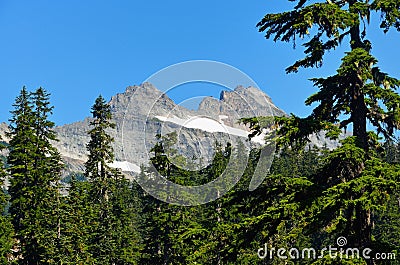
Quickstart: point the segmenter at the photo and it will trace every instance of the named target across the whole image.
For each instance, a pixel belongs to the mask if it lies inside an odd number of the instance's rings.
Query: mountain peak
[[[285,115],[285,113],[277,107],[274,104],[269,96],[263,91],[258,88],[250,86],[248,87],[238,86],[232,91],[226,91],[228,90],[221,91],[219,100],[221,104],[225,104],[228,106],[232,106],[235,111],[247,111],[247,115],[256,116],[268,116],[272,115],[279,116]],[[211,104],[209,99],[205,99],[207,104],[200,104],[199,108],[204,108],[204,106],[208,105],[215,105],[215,102]]]
[[[155,87],[155,86],[148,82],[145,82],[139,85],[128,86],[123,94],[129,95],[135,93],[155,94],[161,94],[162,92]]]
[[[150,107],[154,107],[156,112],[161,108],[169,108],[175,104],[167,95],[159,90],[154,86],[150,83],[146,82],[140,85],[128,86],[124,93],[119,93],[112,97],[109,103],[113,112],[116,113],[129,113],[133,115],[140,114],[144,114],[148,112]]]
[[[149,156],[148,151],[155,142],[154,136],[159,133],[166,133],[174,131],[179,131],[179,146],[188,157],[199,157],[203,156],[212,158],[214,140],[216,136],[219,142],[228,141],[232,135],[219,132],[210,132],[206,130],[210,122],[215,121],[229,127],[232,132],[240,131],[246,137],[248,128],[242,124],[238,124],[239,118],[259,116],[285,115],[283,111],[279,110],[265,93],[257,88],[247,87],[238,87],[233,91],[222,91],[220,100],[208,96],[202,100],[197,111],[193,111],[176,104],[164,93],[148,82],[138,85],[128,86],[123,93],[117,94],[111,98],[110,103],[113,119],[117,126],[113,134],[115,141],[114,146],[115,156],[118,161],[127,161],[136,165],[147,164]],[[76,159],[85,160],[86,154],[86,144],[89,140],[87,133],[89,129],[89,119],[56,128],[60,141],[54,144],[64,156]],[[198,129],[192,128],[192,123],[198,125]],[[248,138],[242,137],[244,142]],[[146,146],[142,145],[146,141]]]

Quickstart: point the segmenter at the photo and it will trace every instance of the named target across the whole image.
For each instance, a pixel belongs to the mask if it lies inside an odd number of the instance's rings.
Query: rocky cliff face
[[[182,155],[193,170],[199,169],[209,164],[215,152],[216,143],[224,146],[229,142],[236,146],[240,143],[244,143],[240,147],[248,150],[263,143],[262,136],[251,141],[246,138],[250,130],[244,125],[238,123],[239,118],[259,116],[281,116],[286,114],[273,104],[272,100],[262,91],[253,87],[246,88],[239,86],[233,91],[222,91],[219,98],[205,97],[200,103],[197,111],[190,110],[176,104],[166,95],[149,83],[145,83],[138,86],[131,86],[126,88],[125,92],[114,95],[109,102],[117,129],[109,132],[115,139],[114,149],[116,160],[115,165],[125,171],[139,172],[139,165],[147,164],[151,155],[150,150],[157,140],[156,134],[164,135],[175,132],[177,142],[169,148],[178,150],[178,154]],[[89,141],[88,133],[91,118],[87,118],[81,121],[54,128],[58,135],[59,141],[52,144],[57,147],[66,163],[66,172],[83,172],[87,154],[86,145]],[[321,147],[334,148],[338,145],[337,141],[329,141],[321,133],[310,137],[312,144]],[[6,136],[7,123],[0,123],[0,135],[4,142],[8,140]],[[6,155],[4,150],[1,155]]]
[[[266,94],[260,90],[252,87],[247,88],[239,87],[232,91],[223,91],[219,100],[211,97],[204,98],[197,111],[189,110],[174,103],[171,99],[149,83],[145,83],[139,86],[130,86],[125,91],[112,97],[110,101],[114,121],[116,125],[116,130],[110,133],[114,136],[115,142],[114,149],[117,161],[126,161],[136,165],[147,164],[151,155],[149,151],[156,141],[155,134],[165,135],[172,132],[177,132],[177,142],[172,148],[177,149],[179,153],[201,168],[210,162],[214,153],[217,142],[224,146],[227,142],[236,143],[241,142],[248,148],[259,145],[261,140],[251,142],[247,141],[248,128],[236,121],[241,118],[246,117],[276,115],[284,115],[284,112],[277,108]],[[84,161],[86,157],[86,145],[89,140],[88,134],[90,117],[82,121],[55,128],[60,141],[55,144],[63,156],[74,162],[72,168],[77,170],[81,169],[77,161]]]
[[[7,139],[6,133],[8,129],[8,125],[4,122],[0,123],[0,139],[4,140],[2,141],[7,141],[8,137]]]

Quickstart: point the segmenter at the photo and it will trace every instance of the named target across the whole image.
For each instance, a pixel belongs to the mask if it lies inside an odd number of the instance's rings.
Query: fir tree
[[[176,206],[160,201],[146,194],[145,196],[142,196],[143,204],[143,211],[145,215],[144,248],[143,254],[141,260],[141,264],[169,264],[174,260],[172,246],[173,243],[170,237],[171,230],[173,229],[174,225],[172,221],[172,215],[175,215],[176,211]],[[156,171],[167,179],[170,180],[175,176],[176,168],[169,160],[164,147],[168,147],[169,143],[173,144],[176,138],[176,134],[166,136],[156,135],[158,141],[150,151],[155,155],[150,159],[152,165],[144,171],[144,168],[140,177],[142,182],[146,181],[147,178],[151,178],[152,174]],[[170,196],[166,194],[165,196]]]
[[[59,224],[60,220],[59,205],[59,194],[58,185],[62,167],[60,155],[50,142],[56,140],[56,136],[52,129],[55,124],[47,119],[52,112],[49,100],[49,95],[44,89],[40,88],[30,95],[25,88],[23,88],[14,105],[15,109],[12,114],[9,137],[11,138],[9,147],[10,151],[8,158],[9,170],[11,185],[9,190],[11,198],[10,212],[12,217],[16,238],[20,248],[18,264],[49,264],[56,263],[57,251],[59,240]]]
[[[116,245],[118,250],[115,261],[115,265],[138,264],[143,246],[142,245],[141,231],[142,231],[139,214],[141,213],[141,206],[135,186],[122,176],[119,176],[116,181],[115,191],[112,197],[112,213],[115,217],[114,234],[116,241]]]
[[[296,181],[300,186],[286,205],[290,210],[302,214],[291,216],[301,221],[292,230],[297,232],[292,234],[315,232],[317,228],[331,235],[344,234],[349,237],[350,245],[363,248],[372,246],[373,211],[385,205],[391,193],[397,188],[399,175],[396,168],[380,160],[376,146],[380,145],[375,134],[367,131],[367,121],[376,128],[376,132],[383,135],[386,139],[390,139],[400,123],[400,97],[396,92],[400,81],[382,72],[372,54],[372,44],[367,38],[367,25],[373,12],[380,12],[382,20],[380,26],[386,33],[391,27],[400,30],[400,3],[396,1],[318,1],[310,3],[303,0],[299,0],[293,10],[275,14],[267,14],[258,24],[259,30],[266,33],[266,38],[272,38],[276,41],[296,42],[300,39],[309,38],[304,43],[306,57],[299,60],[285,70],[289,73],[297,72],[300,67],[322,67],[324,54],[340,45],[344,40],[348,40],[350,50],[345,55],[340,66],[335,75],[325,78],[315,78],[311,80],[320,90],[305,101],[307,105],[318,103],[311,115],[305,118],[300,118],[294,115],[277,119],[279,130],[278,144],[292,146],[301,151],[310,135],[326,129],[328,137],[337,137],[341,130],[352,124],[353,137],[343,141],[341,147],[331,152],[326,159],[325,164],[315,176],[305,178],[292,175],[290,179],[284,180],[287,176],[282,176],[279,181]],[[289,190],[284,193],[290,196]]]
[[[90,251],[90,234],[95,218],[95,213],[91,204],[90,191],[90,183],[86,181],[81,181],[77,180],[76,176],[72,174],[71,179],[69,184],[68,195],[63,198],[61,212],[62,210],[61,235],[60,260],[64,264],[95,264],[95,260]]]
[[[114,155],[112,146],[113,138],[109,135],[108,130],[115,128],[115,124],[111,122],[112,115],[110,107],[100,95],[96,100],[92,108],[93,120],[89,123],[93,128],[89,131],[90,141],[87,146],[89,154],[86,164],[85,176],[90,182],[90,201],[95,212],[94,219],[90,220],[92,224],[89,250],[91,254],[95,259],[95,264],[136,264],[140,247],[139,235],[136,231],[138,226],[136,217],[138,209],[132,200],[132,196],[129,184],[124,178],[119,171],[110,167],[109,164],[114,161]]]
[[[229,244],[226,240],[224,226],[228,219],[226,215],[231,209],[224,202],[229,199],[220,199],[215,202],[191,207],[168,204],[148,196],[143,196],[144,211],[146,215],[145,252],[140,264],[225,264]],[[187,171],[170,162],[171,155],[176,155],[176,150],[169,149],[176,142],[176,133],[163,136],[157,135],[158,141],[151,150],[155,154],[151,159],[153,167],[142,173],[142,178],[151,177],[154,169],[170,181],[187,186],[204,184],[220,176],[224,171],[231,155],[231,145],[224,148],[218,145],[214,159],[210,166],[197,172]]]

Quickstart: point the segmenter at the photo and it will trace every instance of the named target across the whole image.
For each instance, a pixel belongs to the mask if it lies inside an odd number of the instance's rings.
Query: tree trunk
[[[352,99],[350,109],[351,107],[351,117],[353,124],[353,136],[356,136],[358,140],[358,146],[366,151],[368,150],[366,126],[367,112],[367,108],[365,104],[365,99],[363,94],[362,89],[364,85],[364,81],[359,78],[358,73],[355,73],[349,81],[352,87],[351,92]],[[359,48],[365,49],[365,46],[361,39],[359,25],[350,28],[350,34],[351,38],[350,45],[352,50]],[[357,2],[354,0],[349,2],[350,7]]]
[[[353,136],[357,137],[357,146],[368,152],[368,138],[366,125],[367,119],[367,109],[364,96],[362,89],[364,85],[364,81],[359,76],[357,71],[349,80],[349,85],[351,85],[351,102],[350,106],[351,110],[351,117],[353,124]],[[371,212],[372,211],[363,209],[362,205],[358,204],[355,207],[355,218],[352,229],[355,234],[354,242],[353,242],[356,247],[363,249],[371,246],[371,235],[372,231]],[[350,29],[351,40],[350,45],[352,50],[359,48],[367,49],[362,41],[359,26],[358,24]],[[364,163],[358,168],[360,168],[356,175],[362,174],[364,167]],[[352,0],[348,2],[350,7],[358,1]],[[373,264],[373,260],[366,260],[367,264]]]
[[[353,88],[353,92],[351,106],[352,113],[351,116],[353,123],[353,136],[356,136],[358,141],[357,144],[358,146],[368,152],[368,139],[366,125],[367,108],[366,108],[364,100],[364,96],[359,85],[355,83],[355,87]]]

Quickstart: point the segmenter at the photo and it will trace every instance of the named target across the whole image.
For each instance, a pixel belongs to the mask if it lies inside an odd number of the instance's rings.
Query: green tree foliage
[[[306,100],[306,105],[317,104],[310,116],[302,119],[294,115],[275,119],[279,126],[277,142],[281,146],[290,146],[295,150],[302,151],[310,135],[325,130],[328,137],[337,138],[342,129],[352,126],[354,136],[342,141],[342,146],[329,153],[316,173],[308,177],[293,174],[276,176],[273,183],[279,187],[283,184],[287,186],[282,195],[286,198],[281,203],[284,209],[279,227],[288,237],[279,239],[291,245],[299,234],[312,237],[319,233],[329,242],[339,235],[346,235],[349,239],[349,245],[357,247],[371,247],[377,244],[372,237],[373,217],[376,212],[387,204],[391,194],[398,190],[399,170],[398,166],[389,164],[381,159],[378,138],[375,133],[367,131],[367,122],[374,126],[377,133],[388,139],[392,138],[395,130],[400,126],[400,97],[396,92],[400,81],[381,71],[372,53],[372,44],[367,38],[367,26],[372,12],[381,13],[381,27],[386,33],[391,27],[400,30],[400,1],[316,1],[310,2],[299,0],[293,10],[281,13],[267,14],[257,25],[267,39],[271,38],[275,41],[296,42],[300,40],[305,48],[305,58],[299,60],[285,70],[289,73],[297,72],[299,68],[316,67],[322,66],[324,54],[340,45],[347,39],[349,49],[335,75],[324,78],[315,78],[311,80],[319,91]],[[253,124],[253,128],[259,131],[261,126]]]
[[[13,238],[12,240],[13,233],[13,229],[9,215],[5,212],[8,205],[8,201],[9,199],[6,193],[4,185],[6,184],[4,182],[6,174],[3,163],[0,159],[0,229],[0,264],[7,264],[7,262],[10,258],[11,254],[11,250],[13,246]],[[4,147],[0,142],[0,149],[1,151]],[[1,141],[1,136],[0,139]]]
[[[373,230],[373,235],[379,243],[378,247],[381,252],[393,251],[399,258],[400,250],[400,193],[398,190],[396,193],[390,195],[390,199],[385,207],[377,211],[375,218],[375,227]],[[393,165],[400,165],[400,144],[396,143],[392,141],[389,141],[384,143],[385,154],[384,159],[388,162]],[[400,264],[400,259],[397,257],[397,263],[392,264]]]
[[[377,60],[371,55],[372,45],[367,38],[367,30],[366,25],[370,20],[371,13],[376,12],[381,14],[382,21],[380,26],[387,32],[392,26],[399,30],[399,23],[400,15],[399,10],[400,4],[396,1],[354,1],[356,0],[316,2],[306,5],[307,1],[299,0],[294,10],[276,14],[267,14],[258,24],[259,30],[266,33],[266,38],[273,37],[274,41],[298,41],[297,37],[304,40],[309,37],[309,41],[303,41],[306,57],[296,62],[285,70],[289,72],[297,72],[300,67],[321,67],[325,53],[339,46],[347,38],[350,48],[342,60],[342,64],[335,75],[327,78],[313,78],[313,83],[321,90],[307,99],[306,104],[319,103],[309,118],[299,119],[294,116],[281,120],[283,124],[287,124],[280,131],[286,135],[297,138],[306,137],[311,133],[326,129],[327,122],[335,124],[341,128],[346,128],[349,124],[353,124],[353,135],[357,137],[357,145],[366,150],[368,149],[368,136],[366,128],[367,121],[371,122],[384,137],[391,137],[393,130],[399,127],[399,107],[400,97],[395,91],[400,82],[384,73],[376,66]],[[295,127],[303,129],[297,132],[290,129]],[[341,119],[341,114],[346,115],[346,119]],[[309,125],[307,131],[302,125]]]
[[[290,195],[286,196],[282,193],[298,191],[299,181],[287,181],[278,187],[275,182],[279,175],[291,173],[298,175],[310,175],[320,162],[320,156],[314,149],[307,151],[300,155],[290,150],[286,151],[275,157],[271,170],[271,175],[267,175],[267,179],[259,188],[250,192],[248,188],[253,177],[260,154],[260,150],[256,149],[251,151],[247,167],[239,183],[225,196],[205,207],[202,211],[208,221],[200,223],[201,225],[192,231],[198,231],[198,240],[194,241],[195,248],[189,257],[190,261],[199,264],[205,264],[209,258],[216,264],[265,264],[257,255],[257,251],[265,243],[270,243],[273,237],[285,236],[274,233],[279,229],[284,212],[289,210],[289,206],[281,203],[288,200]],[[283,247],[281,240],[276,240],[274,247]],[[302,239],[300,235],[296,240],[299,246]]]
[[[119,171],[110,167],[109,164],[114,161],[114,155],[112,145],[113,139],[109,134],[107,130],[114,128],[115,124],[111,122],[111,112],[110,107],[100,95],[96,100],[92,108],[93,120],[89,123],[93,128],[89,131],[90,139],[87,148],[89,153],[85,172],[85,177],[90,181],[89,202],[94,212],[94,219],[87,220],[91,223],[90,234],[89,251],[95,259],[95,264],[136,264],[139,258],[140,240],[140,236],[137,231],[138,225],[137,221],[138,205],[135,205],[135,198],[128,181],[126,181]]]
[[[391,196],[391,198],[385,208],[383,208],[377,212],[376,217],[376,225],[373,234],[376,239],[380,244],[377,246],[379,252],[385,253],[389,251],[396,253],[398,265],[400,261],[399,257],[400,253],[400,194],[396,194]]]
[[[70,183],[69,182],[68,196],[63,197],[62,204],[62,215],[61,230],[60,259],[63,264],[95,264],[95,260],[90,251],[90,234],[95,218],[95,214],[94,209],[91,204],[91,200],[89,192],[91,187],[89,182],[85,181],[79,181],[75,175],[72,175]]]
[[[92,222],[91,234],[90,251],[96,259],[96,263],[101,264],[111,264],[116,258],[118,250],[113,237],[114,228],[113,227],[114,216],[112,214],[112,205],[110,201],[113,192],[114,178],[117,172],[108,165],[113,162],[114,158],[113,152],[111,144],[113,139],[105,130],[116,127],[111,121],[111,115],[110,108],[100,95],[96,100],[92,108],[93,120],[89,123],[93,128],[89,131],[90,139],[87,148],[89,153],[87,162],[85,164],[85,176],[91,183],[90,195],[92,204],[95,212],[95,218]]]
[[[338,124],[341,129],[353,123],[353,133],[358,139],[357,144],[364,149],[368,148],[368,135],[366,129],[366,124],[368,120],[386,137],[391,137],[394,128],[399,128],[399,107],[400,97],[394,90],[400,85],[399,80],[391,77],[384,73],[376,66],[377,60],[371,55],[372,45],[368,39],[365,24],[369,22],[372,11],[381,13],[382,21],[380,26],[386,33],[392,26],[399,30],[399,8],[400,4],[396,1],[357,1],[353,0],[345,1],[330,1],[305,5],[306,1],[299,0],[294,10],[276,14],[267,14],[258,24],[259,30],[267,33],[266,38],[274,37],[274,41],[297,41],[296,37],[304,38],[309,36],[310,40],[303,43],[305,50],[306,57],[296,62],[285,70],[289,72],[297,72],[299,67],[321,67],[325,53],[337,47],[347,38],[350,45],[350,50],[342,60],[342,64],[335,75],[327,78],[316,78],[311,80],[321,90],[308,98],[305,104],[309,105],[315,102],[319,103],[309,118],[303,119],[298,119],[294,126],[307,122],[311,127],[307,130],[302,130],[298,136],[306,137],[310,132],[316,132],[325,129],[326,122]],[[348,115],[347,119],[340,120],[340,114]],[[290,133],[290,128],[287,128],[286,134],[294,136],[294,132]],[[292,116],[290,120],[294,121],[297,117]]]
[[[138,264],[141,255],[142,245],[141,225],[140,220],[141,206],[135,186],[122,176],[120,175],[117,179],[115,185],[115,191],[111,199],[112,207],[112,213],[114,217],[114,223],[113,227],[114,231],[114,237],[116,241],[117,253],[115,261],[115,264],[123,265],[128,264]]]
[[[144,211],[146,215],[145,252],[140,264],[255,264],[259,260],[256,253],[259,244],[253,236],[255,229],[251,231],[240,224],[255,214],[254,209],[260,209],[252,203],[257,201],[248,188],[259,154],[256,149],[251,154],[245,173],[235,188],[217,200],[206,204],[188,207],[168,204],[157,200],[145,194],[143,198]],[[217,144],[216,152],[212,162],[208,167],[196,172],[188,172],[171,163],[170,156],[165,150],[171,150],[165,146],[171,145],[174,141],[174,134],[161,137],[152,150],[155,155],[151,158],[154,168],[150,167],[149,171],[143,171],[142,175],[151,176],[152,170],[156,170],[170,181],[184,185],[200,185],[211,181],[219,176],[225,171],[239,170],[234,166],[230,169],[226,167],[229,161],[235,166],[238,154],[242,154],[244,147],[239,145],[236,151],[230,144],[223,148]]]
[[[141,198],[143,202],[143,209],[145,226],[144,233],[144,249],[140,264],[182,264],[182,256],[174,249],[172,235],[177,232],[176,230],[182,220],[182,211],[185,212],[185,209],[181,207],[162,202],[145,193],[143,193]],[[146,180],[153,175],[155,170],[167,179],[171,181],[176,181],[181,184],[186,181],[188,183],[189,178],[184,179],[184,173],[169,160],[168,155],[176,155],[175,151],[168,148],[176,142],[176,133],[162,137],[156,134],[158,141],[151,150],[154,155],[151,159],[152,167],[145,169],[143,168],[140,177],[143,183],[147,183]],[[169,153],[165,150],[169,150]]]
[[[395,163],[399,164],[400,162],[400,144],[396,144],[396,142],[394,141],[386,141],[383,147],[385,152],[385,156],[384,157],[387,162],[392,164]]]
[[[60,216],[59,207],[60,202],[58,184],[63,166],[58,151],[52,146],[50,141],[56,141],[56,136],[53,131],[54,123],[48,120],[53,108],[49,102],[49,94],[41,87],[31,94],[24,87],[16,99],[12,113],[10,131],[8,135],[11,139],[9,145],[10,152],[8,157],[9,171],[11,185],[9,189],[11,206],[10,211],[15,231],[15,236],[20,250],[17,254],[19,264],[56,264],[57,250],[59,239]]]
[[[215,208],[218,204],[211,204],[187,207],[183,206],[169,204],[158,200],[144,193],[142,197],[145,220],[144,242],[145,246],[142,258],[140,264],[194,264],[199,261],[198,254],[203,252],[197,249],[197,248],[204,244],[213,244],[216,242],[209,233],[215,233],[214,226],[218,220],[216,211],[222,211]],[[141,174],[142,182],[153,175],[155,170],[170,181],[178,184],[187,186],[200,185],[208,182],[219,176],[225,168],[230,154],[230,146],[225,149],[218,148],[211,166],[199,171],[187,171],[172,163],[171,158],[184,164],[186,163],[184,158],[177,154],[176,150],[170,149],[176,143],[176,132],[165,136],[157,135],[158,141],[152,149],[153,155],[151,159],[152,166],[143,170]],[[213,251],[213,254],[201,255],[201,262],[214,263],[218,258],[218,253]]]

